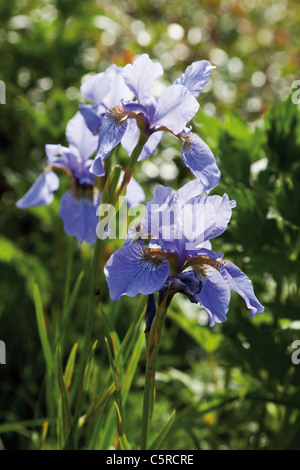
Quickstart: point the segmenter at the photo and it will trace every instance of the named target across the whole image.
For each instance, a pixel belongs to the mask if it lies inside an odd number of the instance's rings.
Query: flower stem
[[[166,295],[158,305],[156,313],[151,326],[150,332],[146,333],[146,346],[147,354],[146,358],[145,381],[144,389],[143,408],[141,443],[141,450],[147,450],[148,432],[154,404],[155,388],[155,374],[158,356],[159,343],[165,318],[169,304],[168,298]]]
[[[75,390],[76,390],[74,420],[66,448],[77,448],[76,429],[77,431],[84,396],[84,392],[83,388],[85,369],[89,355],[93,324],[97,298],[100,293],[100,259],[102,251],[103,240],[97,237],[94,249],[91,270],[91,281],[87,305],[85,327],[83,349],[81,357]],[[115,205],[117,199],[121,192],[125,190],[131,178],[137,160],[148,137],[143,134],[141,134],[137,145],[133,151],[130,159],[122,182],[120,188],[111,192],[109,191],[113,169],[108,177],[106,183],[108,187],[106,192],[106,184],[104,188],[101,203],[104,202],[110,204]]]

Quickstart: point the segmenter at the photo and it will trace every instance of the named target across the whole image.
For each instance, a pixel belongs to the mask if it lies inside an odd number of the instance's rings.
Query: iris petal
[[[89,170],[97,176],[103,176],[104,172],[102,161],[109,156],[111,152],[121,141],[126,131],[127,125],[127,120],[121,121],[120,116],[113,117],[110,113],[103,118],[99,133],[99,137],[97,153],[93,164]],[[98,162],[99,159],[102,162]]]
[[[66,137],[69,143],[70,148],[74,147],[76,148],[81,159],[83,161],[89,158],[95,151],[97,147],[97,137],[93,135],[87,126],[84,118],[80,112],[78,111],[72,119],[68,123],[66,129]]]
[[[125,245],[112,254],[107,263],[104,270],[108,284],[111,300],[120,300],[123,295],[134,297],[139,293],[147,295],[158,291],[163,285],[169,274],[169,265],[167,261],[157,264],[154,259],[149,259],[145,258],[142,244],[138,243],[130,243]]]
[[[221,272],[223,279],[227,282],[228,286],[237,292],[244,300],[248,309],[250,309],[251,313],[251,318],[253,318],[256,313],[260,313],[264,311],[264,307],[260,303],[256,297],[254,293],[252,281],[236,266],[232,262],[225,260],[227,261],[223,261],[221,268]]]
[[[95,135],[97,135],[99,131],[101,125],[102,119],[103,118],[99,115],[98,106],[85,105],[81,105],[80,104],[79,109],[85,120],[85,122],[90,131]]]
[[[199,295],[197,296],[200,303],[204,308],[209,318],[210,326],[214,326],[217,323],[226,321],[226,314],[229,308],[230,296],[230,290],[227,284],[217,270],[208,266],[206,269],[205,276],[203,276],[203,286]]]
[[[133,64],[126,65],[123,69],[123,78],[126,84],[138,101],[140,103],[144,105],[147,104],[151,88],[153,84],[157,79],[157,78],[163,74],[163,70],[161,65],[157,62],[153,62],[149,57],[148,54],[143,54],[135,60]]]
[[[214,188],[219,183],[220,175],[220,171],[217,166],[215,158],[209,147],[205,143],[197,134],[189,133],[183,143],[181,153],[184,163],[191,171],[203,184],[204,190],[208,191]]]
[[[152,120],[151,127],[161,126],[165,127],[175,134],[179,134],[184,129],[186,125],[193,117],[199,109],[199,105],[197,101],[187,88],[181,85],[171,85],[162,92],[158,99],[154,116]]]
[[[77,198],[72,195],[71,191],[69,191],[64,194],[62,198],[59,212],[63,220],[65,232],[70,236],[74,236],[81,242],[85,241],[90,244],[94,244],[96,240],[96,231],[98,219],[96,212],[99,201],[98,199],[93,201],[86,197]]]
[[[198,61],[194,62],[189,66],[186,69],[185,73],[180,76],[173,84],[180,84],[186,87],[192,93],[195,98],[197,98],[204,87],[208,81],[211,73],[214,67],[206,60],[201,60],[203,61]]]
[[[52,171],[47,171],[40,175],[23,197],[16,203],[17,207],[21,209],[25,209],[29,207],[34,207],[38,206],[49,205],[53,200],[54,196],[53,192],[57,190],[59,186],[59,180],[56,174]]]

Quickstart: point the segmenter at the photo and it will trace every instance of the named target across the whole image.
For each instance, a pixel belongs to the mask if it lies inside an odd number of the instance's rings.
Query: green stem
[[[141,450],[147,450],[148,434],[151,417],[154,404],[155,382],[155,374],[158,356],[159,344],[165,318],[169,304],[169,299],[167,295],[157,307],[157,311],[151,326],[150,332],[146,333],[146,345],[147,355],[146,359],[145,380],[144,390],[143,407],[142,427],[141,438]]]
[[[102,249],[102,240],[97,237],[94,249],[91,271],[91,280],[88,300],[86,314],[83,351],[81,357],[75,390],[77,391],[75,406],[75,414],[72,427],[66,448],[76,448],[77,444],[75,438],[83,402],[84,392],[83,388],[85,368],[88,358],[90,347],[94,317],[96,306],[96,300],[100,292],[100,260]],[[149,137],[140,132],[139,142],[133,151],[126,169],[120,188],[104,202],[114,205],[118,197],[126,188],[129,182],[134,169],[135,165],[144,145],[148,138]],[[105,187],[104,187],[102,200],[104,197]],[[109,187],[109,175],[107,181]]]

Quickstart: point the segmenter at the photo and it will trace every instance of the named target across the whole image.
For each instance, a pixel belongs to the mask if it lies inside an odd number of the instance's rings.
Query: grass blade
[[[169,419],[158,435],[149,447],[149,450],[158,450],[162,444],[168,433],[173,423],[175,417],[176,411],[174,409]]]

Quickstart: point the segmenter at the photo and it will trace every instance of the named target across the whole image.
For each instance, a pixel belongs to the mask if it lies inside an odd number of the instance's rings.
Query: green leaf
[[[98,340],[96,340],[93,345],[89,356],[85,370],[84,377],[84,385],[83,387],[84,391],[87,391],[89,386],[90,378],[93,368],[95,351],[97,346]]]
[[[67,394],[70,388],[75,364],[76,356],[78,348],[78,343],[75,343],[72,349],[68,358],[64,373],[64,379],[66,387],[67,392]]]
[[[158,435],[150,445],[148,449],[151,450],[156,450],[160,448],[170,429],[174,421],[176,413],[176,409],[175,411],[174,409],[169,419],[162,429]]]
[[[120,443],[121,449],[122,450],[129,450],[128,440],[127,439],[122,422],[122,420],[119,408],[116,402],[114,402],[114,403],[116,410],[116,417],[117,429]]]
[[[44,357],[46,363],[47,369],[50,374],[52,373],[52,354],[46,327],[46,323],[42,305],[40,293],[38,285],[33,281],[33,293],[37,322],[39,334],[42,346]]]

